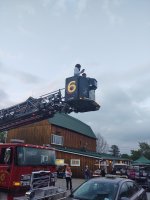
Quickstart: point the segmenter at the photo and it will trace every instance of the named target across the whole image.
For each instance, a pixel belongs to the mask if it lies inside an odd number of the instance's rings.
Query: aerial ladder
[[[73,112],[78,113],[88,112],[92,111],[96,111],[100,109],[100,105],[95,101],[95,91],[97,88],[97,80],[94,78],[78,76],[67,77],[65,83],[65,88],[43,95],[38,98],[29,97],[26,101],[10,107],[0,110],[0,132],[6,131],[36,122],[46,119],[51,118],[57,113],[64,113],[68,114]],[[0,196],[4,200],[41,200],[43,199],[48,200],[52,199],[54,200],[61,199],[65,199],[66,195],[66,191],[64,191],[60,188],[55,187],[49,185],[49,181],[52,174],[50,171],[39,171],[35,172],[32,172],[31,176],[30,185],[30,190],[27,191],[24,196],[20,197],[16,197],[10,196],[9,191],[2,194],[0,189],[0,195],[5,195],[2,197]],[[10,148],[7,148],[8,155],[10,155]],[[10,170],[10,167],[8,163],[8,168],[6,171]],[[44,182],[44,186],[40,187],[42,186]],[[45,182],[47,184],[45,187]],[[36,185],[36,187],[33,186]]]
[[[99,104],[95,102],[95,91],[97,88],[97,83],[96,79],[87,77],[78,76],[74,76],[66,79],[65,88],[43,95],[38,98],[29,97],[26,101],[10,107],[0,110],[0,132],[5,131],[36,122],[53,117],[57,113],[64,113],[68,114],[72,112],[86,112],[99,110],[100,106]]]

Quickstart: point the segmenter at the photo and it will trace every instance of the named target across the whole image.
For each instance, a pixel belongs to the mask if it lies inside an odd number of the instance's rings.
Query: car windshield
[[[114,166],[115,171],[116,170],[127,169],[127,165],[120,165],[122,164],[118,165],[120,164]]]
[[[118,184],[115,183],[108,180],[109,181],[97,180],[93,180],[93,179],[84,183],[76,190],[72,193],[72,197],[76,199],[89,200],[114,200],[118,189]]]
[[[27,147],[17,147],[17,164],[20,166],[30,166],[49,165],[55,165],[55,151],[53,150],[37,148]]]

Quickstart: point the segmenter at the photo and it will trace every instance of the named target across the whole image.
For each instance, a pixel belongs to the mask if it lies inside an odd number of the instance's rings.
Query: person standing
[[[101,176],[104,177],[105,177],[106,173],[104,168],[102,168],[101,172]]]
[[[86,165],[85,168],[84,173],[84,175],[86,182],[89,178],[90,180],[90,171],[88,167],[88,165]]]
[[[67,165],[65,171],[66,185],[67,190],[70,190],[68,189],[72,190],[72,174],[71,169],[69,165]]]
[[[83,69],[81,70],[81,65],[80,64],[76,64],[74,69],[74,76],[80,76],[80,74],[84,73],[85,70]],[[81,70],[81,71],[80,70]]]

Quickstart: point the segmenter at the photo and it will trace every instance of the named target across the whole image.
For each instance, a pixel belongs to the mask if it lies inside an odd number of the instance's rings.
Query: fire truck
[[[66,197],[66,191],[64,191],[60,188],[55,187],[55,177],[56,173],[55,158],[55,149],[53,148],[28,144],[24,144],[17,141],[13,141],[13,143],[0,144],[0,200],[20,200],[31,199],[38,200],[46,199],[44,200],[53,199],[62,199]],[[65,84],[65,88],[44,95],[37,98],[30,97],[25,101],[19,104],[0,110],[0,132],[5,131],[16,128],[46,119],[53,117],[57,113],[64,113],[68,114],[72,112],[78,113],[79,112],[84,112],[95,111],[99,110],[100,106],[95,100],[95,91],[97,88],[97,82],[95,78],[86,77],[80,76],[73,76],[66,79]]]
[[[49,181],[48,185],[50,186],[54,186],[55,184],[55,174],[56,170],[55,163],[55,149],[48,147],[41,146],[21,143],[13,143],[15,142],[11,143],[0,144],[0,192],[0,199],[13,199],[13,197],[24,196],[25,192],[29,190],[31,185],[30,184],[32,173],[33,172],[41,171],[41,175],[43,171],[50,171],[49,178],[48,182]],[[43,188],[45,186],[46,182],[43,184]]]

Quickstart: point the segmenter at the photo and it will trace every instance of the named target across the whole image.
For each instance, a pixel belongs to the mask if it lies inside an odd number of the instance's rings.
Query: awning
[[[138,165],[136,166],[143,165],[150,165],[150,160],[143,156],[140,157],[140,158],[134,161],[133,161],[132,165]]]

